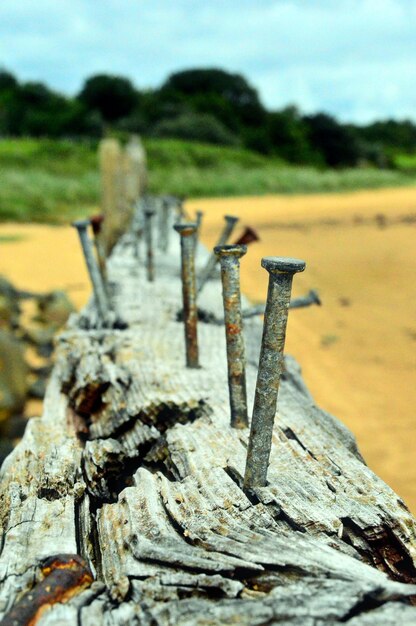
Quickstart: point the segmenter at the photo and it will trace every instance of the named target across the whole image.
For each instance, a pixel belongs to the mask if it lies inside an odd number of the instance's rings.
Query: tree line
[[[192,69],[171,74],[158,89],[139,90],[128,78],[104,74],[92,76],[85,81],[79,93],[73,98],[57,93],[41,82],[21,82],[7,70],[0,70],[0,136],[26,136],[60,138],[99,137],[108,132],[135,132],[144,136],[176,138],[230,146],[240,146],[296,164],[337,167],[371,164],[380,167],[389,167],[395,154],[399,152],[412,153],[416,150],[416,125],[409,121],[384,120],[362,126],[341,123],[334,117],[325,113],[304,115],[293,105],[277,111],[268,111],[261,102],[258,93],[243,76],[218,69]]]

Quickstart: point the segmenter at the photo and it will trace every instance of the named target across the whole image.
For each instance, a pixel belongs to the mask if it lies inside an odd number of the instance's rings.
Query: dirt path
[[[344,421],[355,433],[364,456],[371,467],[404,498],[408,505],[416,512],[416,468],[413,459],[416,431],[414,408],[416,404],[416,256],[415,252],[416,188],[341,194],[200,200],[187,203],[190,214],[197,207],[205,211],[202,240],[208,245],[213,244],[221,227],[223,214],[230,213],[240,216],[242,223],[256,226],[263,241],[253,245],[242,263],[242,287],[253,301],[262,301],[266,295],[267,275],[260,267],[261,256],[276,254],[301,257],[307,261],[307,271],[295,278],[294,291],[296,296],[313,287],[319,289],[324,306],[291,312],[286,347],[301,363],[307,384],[320,405]],[[9,224],[0,226],[0,270],[19,286],[39,290],[66,287],[77,306],[83,306],[89,293],[89,286],[74,232],[69,228]],[[22,238],[16,241],[6,240],[15,234]]]

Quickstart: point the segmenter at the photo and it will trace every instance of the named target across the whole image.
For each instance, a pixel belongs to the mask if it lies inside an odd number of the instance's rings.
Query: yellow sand
[[[294,278],[294,294],[299,295],[314,287],[319,290],[324,306],[293,311],[290,316],[287,339],[287,351],[293,354],[301,364],[305,379],[319,405],[345,422],[357,436],[361,451],[370,466],[416,511],[416,466],[413,462],[416,428],[413,409],[416,405],[416,283],[415,224],[397,223],[380,229],[374,217],[383,213],[389,221],[416,214],[416,188],[340,194],[197,200],[187,204],[190,215],[197,207],[205,211],[202,240],[209,246],[215,242],[225,213],[239,215],[242,223],[256,227],[262,239],[261,243],[253,244],[242,262],[242,288],[253,301],[264,301],[268,276],[260,266],[261,257],[267,255],[285,255],[303,258],[307,261],[307,270]],[[26,239],[11,243],[1,243],[0,270],[19,286],[39,290],[66,288],[77,305],[81,307],[90,292],[75,233],[69,228],[9,224],[0,227],[0,236],[20,234]]]

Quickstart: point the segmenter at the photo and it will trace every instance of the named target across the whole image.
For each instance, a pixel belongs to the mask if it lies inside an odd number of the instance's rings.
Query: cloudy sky
[[[156,87],[173,71],[194,67],[219,67],[244,74],[259,91],[263,102],[270,108],[279,108],[290,103],[297,104],[303,112],[325,110],[347,121],[365,122],[387,116],[416,118],[416,0],[0,0],[0,64],[24,80],[43,80],[54,88],[69,94],[76,93],[87,76],[101,71],[130,77],[138,87]]]

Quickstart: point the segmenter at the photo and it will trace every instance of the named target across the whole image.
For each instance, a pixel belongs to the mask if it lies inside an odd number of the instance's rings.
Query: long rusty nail
[[[260,239],[260,238],[255,230],[251,227],[247,226],[239,238],[235,241],[235,245],[248,245],[253,242],[261,240]]]
[[[211,277],[213,273],[218,259],[215,253],[212,253],[207,262],[206,265],[201,272],[198,283],[198,293],[201,291],[206,283]],[[228,240],[231,235],[234,228],[239,219],[238,217],[226,215],[224,218],[226,223],[217,242],[215,248],[226,244]]]
[[[244,483],[246,489],[265,486],[267,482],[267,473],[271,447],[273,427],[276,410],[280,379],[283,367],[283,358],[288,312],[290,302],[292,282],[294,274],[305,270],[305,262],[301,260],[282,257],[264,257],[261,264],[269,273],[269,283],[265,313],[262,341],[251,427],[247,455]]]
[[[144,227],[146,246],[146,264],[147,278],[149,282],[154,282],[154,269],[153,246],[153,241],[152,224],[154,213],[154,209],[146,207],[144,211]]]
[[[90,217],[90,222],[92,229],[94,237],[94,243],[96,251],[98,263],[100,271],[104,284],[107,294],[108,290],[107,281],[108,283],[106,260],[106,256],[103,244],[100,238],[100,234],[102,230],[102,226],[105,218],[103,214],[98,214]]]
[[[160,199],[159,220],[159,248],[161,251],[166,252],[168,248],[169,242],[169,234],[170,232],[169,223],[171,211],[170,210],[170,203],[168,198],[164,197]]]
[[[189,368],[199,368],[199,357],[197,331],[197,325],[198,317],[196,297],[195,256],[195,243],[196,223],[183,223],[174,225],[175,230],[179,233],[181,242],[181,265],[182,279],[183,301],[183,311],[185,334],[186,356],[186,363]]]
[[[72,226],[77,229],[81,244],[90,279],[92,284],[95,302],[98,314],[102,322],[106,322],[108,320],[109,312],[109,304],[103,280],[95,257],[93,251],[90,238],[88,236],[87,230],[90,225],[90,220],[86,219],[84,220],[78,220],[72,223]]]
[[[245,351],[241,307],[240,282],[240,258],[247,253],[247,245],[222,245],[214,248],[215,254],[219,257],[223,292],[224,318],[226,336],[228,379],[231,414],[231,426],[235,428],[244,428],[248,426],[245,362]]]

